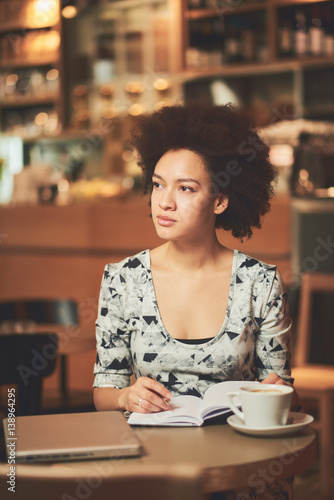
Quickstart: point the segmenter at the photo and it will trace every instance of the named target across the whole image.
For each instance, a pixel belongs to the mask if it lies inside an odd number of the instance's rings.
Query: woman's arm
[[[118,389],[110,387],[94,387],[93,392],[94,400],[94,404],[97,411],[121,410],[122,408],[119,407],[118,401],[121,391],[128,389]]]
[[[113,387],[121,389],[130,386],[130,377],[132,373],[132,359],[130,345],[131,333],[131,329],[129,325],[129,315],[132,313],[123,305],[127,303],[127,290],[123,278],[122,264],[118,263],[107,265],[104,271],[99,298],[98,311],[96,323],[96,347],[97,353],[94,368],[94,388],[106,388]]]
[[[97,357],[94,369],[94,403],[97,410],[125,410],[133,412],[150,413],[168,409],[167,401],[171,399],[172,395],[162,384],[150,378],[144,377],[139,377],[134,384],[130,386],[130,377],[132,373],[132,357],[130,345],[131,333],[130,315],[132,310],[128,306],[127,294],[131,285],[127,281],[127,275],[122,263],[106,265],[101,287],[96,325]]]
[[[287,385],[293,387],[291,383],[284,380],[275,373],[271,373],[260,383],[267,384],[276,384]],[[297,393],[295,389],[294,388],[293,396],[291,404],[291,411],[299,411],[301,408],[299,398]]]
[[[279,377],[288,382],[293,382],[291,375],[291,354],[290,350],[291,328],[292,323],[289,314],[287,298],[281,277],[277,269],[269,269],[262,282],[256,285],[254,295],[256,296],[255,311],[257,314],[256,321],[258,325],[258,329],[255,336],[255,365],[257,380],[263,381],[270,373],[276,373]]]
[[[128,300],[127,295],[131,287],[125,270],[122,263],[106,266],[101,286],[98,309],[98,315],[96,323],[97,357],[94,369],[94,403],[97,410],[125,410],[133,412],[150,413],[157,412],[168,409],[168,402],[173,395],[161,384],[154,380],[146,377],[139,377],[134,384],[130,386],[130,377],[132,373],[132,357],[130,345],[131,335],[131,324],[130,320],[131,310],[128,306]]]
[[[256,359],[257,375],[261,383],[272,384],[282,384],[292,386],[293,382],[290,366],[291,354],[290,350],[291,320],[289,314],[286,292],[279,272],[276,270],[268,298],[267,298],[264,309],[264,313],[261,319],[259,331],[257,335],[256,346]],[[299,405],[299,399],[295,389],[291,406],[291,410],[296,410]]]

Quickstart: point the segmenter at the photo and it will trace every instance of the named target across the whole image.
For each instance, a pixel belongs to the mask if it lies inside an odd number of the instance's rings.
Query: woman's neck
[[[184,242],[173,241],[169,241],[161,247],[162,251],[161,257],[167,266],[174,270],[183,271],[193,271],[210,267],[215,267],[225,252],[230,252],[230,250],[221,245],[216,237],[211,241],[205,243],[201,242],[196,245],[195,243],[188,244]]]

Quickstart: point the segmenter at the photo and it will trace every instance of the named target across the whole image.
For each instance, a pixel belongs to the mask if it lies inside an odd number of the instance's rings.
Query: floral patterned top
[[[111,387],[122,388],[129,385],[129,379],[133,369],[136,377],[152,376],[170,390],[173,395],[190,394],[202,397],[210,385],[227,380],[262,380],[271,372],[276,372],[280,377],[290,381],[290,336],[291,322],[288,311],[287,298],[279,272],[275,266],[267,264],[234,250],[229,298],[224,322],[218,334],[207,342],[196,345],[179,342],[166,331],[160,316],[151,275],[149,250],[145,250],[118,263],[109,264],[105,268],[100,294],[98,316],[96,323],[97,357],[94,369],[94,387]]]

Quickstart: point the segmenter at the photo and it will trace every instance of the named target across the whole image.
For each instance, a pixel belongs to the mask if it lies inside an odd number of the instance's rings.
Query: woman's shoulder
[[[235,252],[236,258],[236,263],[235,267],[237,278],[242,281],[246,279],[248,280],[258,282],[256,283],[263,282],[272,283],[276,279],[280,279],[279,272],[276,265],[268,263],[253,257],[240,251],[236,250]]]
[[[141,272],[145,269],[148,270],[150,266],[149,263],[150,258],[149,255],[149,250],[144,250],[136,254],[128,257],[127,257],[120,261],[114,263],[110,263],[105,266],[105,273],[114,274],[126,269],[133,270],[133,272],[139,271]]]
[[[274,264],[271,264],[263,261],[238,250],[234,250],[237,257],[237,267],[241,269],[245,269],[256,272],[260,270],[264,270],[270,272],[270,273],[274,272],[275,273],[278,267]]]
[[[282,299],[285,303],[287,300],[286,288],[276,265],[268,263],[250,256],[241,252],[237,252],[237,257],[236,276],[235,281],[237,293],[240,297],[243,293],[247,294],[250,290],[253,303],[256,308],[264,304],[268,305],[273,298],[278,299]]]

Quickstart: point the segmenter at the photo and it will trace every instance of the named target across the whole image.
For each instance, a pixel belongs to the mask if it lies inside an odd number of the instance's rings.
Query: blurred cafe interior
[[[217,104],[233,103],[252,116],[270,149],[271,159],[280,172],[271,211],[251,239],[240,242],[227,233],[220,236],[226,245],[278,266],[286,285],[293,319],[293,371],[305,411],[314,414],[318,423],[320,456],[329,476],[333,476],[333,448],[334,340],[332,316],[334,302],[334,0],[116,0],[0,0],[0,329],[2,334],[47,331],[59,333],[59,353],[52,373],[44,378],[40,406],[41,413],[92,410],[93,365],[95,360],[94,329],[101,278],[105,265],[159,244],[149,217],[148,197],[142,195],[141,172],[127,140],[133,117],[173,103],[208,98]],[[1,406],[4,412],[6,386],[1,385]]]

